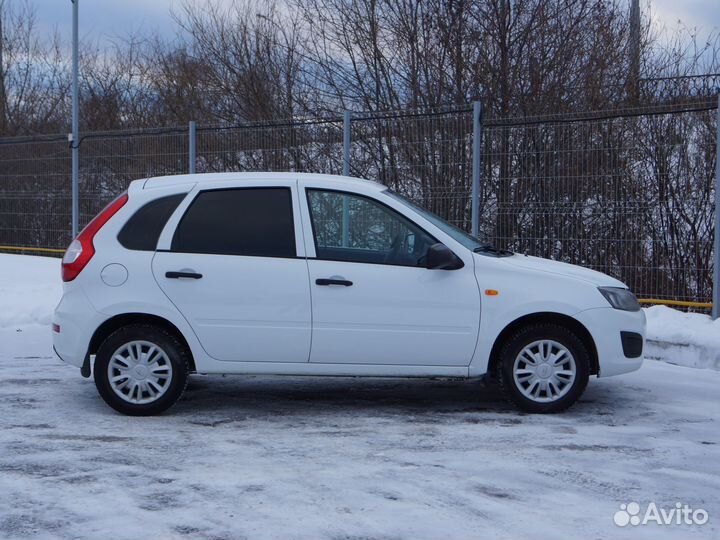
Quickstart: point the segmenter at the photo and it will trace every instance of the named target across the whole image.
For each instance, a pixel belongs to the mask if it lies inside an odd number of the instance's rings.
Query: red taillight
[[[124,193],[112,202],[94,218],[88,224],[73,241],[66,251],[62,261],[62,278],[64,282],[71,281],[76,278],[91,259],[95,252],[93,242],[93,238],[102,227],[109,221],[111,217],[125,205],[128,199],[128,195]]]

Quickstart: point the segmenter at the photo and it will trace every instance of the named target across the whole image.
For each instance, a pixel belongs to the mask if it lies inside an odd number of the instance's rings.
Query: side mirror
[[[464,264],[461,259],[454,254],[448,247],[443,244],[438,242],[429,247],[426,256],[426,267],[429,269],[453,270],[462,268]]]

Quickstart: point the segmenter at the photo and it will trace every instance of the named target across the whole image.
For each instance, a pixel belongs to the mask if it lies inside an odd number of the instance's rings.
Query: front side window
[[[384,193],[402,203],[412,208],[430,222],[456,241],[471,250],[476,251],[488,245],[454,225],[419,205],[408,198],[392,191],[387,188]]]
[[[296,250],[291,193],[289,188],[239,188],[204,191],[199,193],[182,218],[172,240],[172,251],[191,253],[198,253],[274,257],[296,257]]]
[[[406,266],[424,266],[427,249],[437,241],[409,220],[390,208],[372,199],[358,195],[342,192],[310,189],[307,194],[317,255],[320,259]]]

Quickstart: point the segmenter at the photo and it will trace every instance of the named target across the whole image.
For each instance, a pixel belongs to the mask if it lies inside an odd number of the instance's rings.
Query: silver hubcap
[[[516,386],[525,397],[536,402],[550,402],[558,400],[569,391],[576,377],[576,363],[570,351],[564,345],[552,340],[540,340],[531,343],[522,349],[515,360],[513,368],[513,376]]]
[[[125,401],[134,404],[145,404],[153,402],[160,398],[169,388],[172,377],[172,365],[166,353],[159,347],[151,342],[143,341],[131,341],[118,348],[112,356],[107,368],[107,372],[110,385],[115,394]]]

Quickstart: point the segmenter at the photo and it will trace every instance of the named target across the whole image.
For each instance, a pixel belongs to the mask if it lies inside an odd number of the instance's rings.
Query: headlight
[[[599,287],[597,288],[613,308],[628,311],[639,311],[641,308],[634,294],[629,289],[617,287]]]

